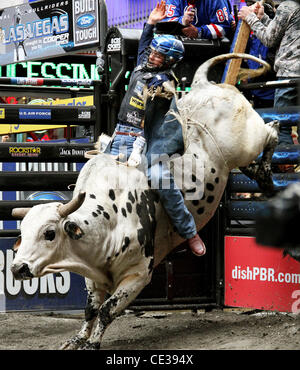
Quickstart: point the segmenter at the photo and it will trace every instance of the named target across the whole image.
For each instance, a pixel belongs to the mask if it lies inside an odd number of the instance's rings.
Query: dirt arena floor
[[[138,312],[128,311],[113,322],[105,333],[102,344],[102,349],[107,350],[242,350],[300,350],[300,315],[269,312],[264,312],[216,309],[209,312],[201,311],[193,312],[188,310],[182,311],[144,311]],[[0,350],[57,350],[62,342],[74,335],[81,325],[83,317],[82,313],[70,314],[63,314],[47,313],[42,314],[22,313],[0,313]]]

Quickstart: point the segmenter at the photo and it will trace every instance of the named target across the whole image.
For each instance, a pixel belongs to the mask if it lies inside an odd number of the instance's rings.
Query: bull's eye
[[[50,241],[54,240],[55,236],[55,231],[53,230],[47,230],[46,232],[45,230],[44,237],[45,235],[45,240],[49,240]]]

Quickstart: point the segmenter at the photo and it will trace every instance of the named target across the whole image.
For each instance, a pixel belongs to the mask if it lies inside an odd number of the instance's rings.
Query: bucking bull
[[[15,279],[27,279],[67,270],[85,276],[88,294],[85,312],[85,320],[81,329],[74,337],[62,345],[62,349],[98,349],[105,331],[108,326],[138,295],[146,285],[150,282],[153,270],[168,253],[183,241],[173,229],[160,203],[156,191],[149,188],[147,178],[141,170],[116,162],[114,158],[107,154],[99,154],[87,162],[79,174],[72,200],[66,204],[56,202],[38,205],[28,209],[13,209],[13,216],[24,219],[21,224],[21,236],[15,244],[16,255],[11,268]],[[202,181],[204,185],[204,191],[201,198],[185,201],[194,217],[199,231],[213,215],[221,199],[230,171],[238,166],[251,176],[258,176],[260,186],[269,188],[271,180],[271,170],[270,161],[277,142],[278,128],[276,123],[265,124],[242,94],[234,86],[223,84],[218,85],[208,81],[207,76],[209,70],[213,65],[231,58],[256,58],[242,54],[227,54],[210,59],[200,66],[195,75],[190,92],[177,101],[177,107],[186,137],[184,157],[188,156],[204,163],[204,179],[197,179],[195,173],[190,173],[193,182]],[[120,179],[127,178],[126,186],[113,187]],[[252,163],[263,152],[262,161],[258,164]],[[183,188],[183,194],[194,192],[192,188]]]

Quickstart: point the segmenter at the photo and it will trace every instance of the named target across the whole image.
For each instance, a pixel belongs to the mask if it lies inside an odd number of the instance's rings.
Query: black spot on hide
[[[122,247],[122,252],[124,252],[128,247],[130,243],[130,241],[129,237],[126,236],[124,239],[124,243]]]
[[[111,297],[103,303],[99,310],[99,315],[98,313],[99,320],[105,328],[113,321],[113,317],[111,316],[111,312],[113,308],[117,306],[119,299],[118,297]]]
[[[84,220],[84,223],[87,225],[89,225],[89,222],[86,220]]]
[[[191,177],[192,181],[192,182],[196,182],[196,180],[197,180],[195,175],[193,173]]]
[[[129,191],[128,195],[128,199],[133,203],[135,202],[135,199],[131,192]]]
[[[216,171],[213,167],[211,170],[211,174],[212,172],[214,174]]]
[[[127,217],[127,214],[125,209],[123,208],[122,207],[121,211],[124,217]]]
[[[207,203],[212,203],[214,200],[214,196],[210,195],[212,196],[208,196],[207,199]]]
[[[100,212],[104,210],[103,206],[99,205],[97,205],[98,212],[99,210]]]
[[[127,202],[126,205],[127,210],[130,214],[132,211],[132,207],[131,203]]]
[[[192,200],[192,204],[195,206],[199,205],[199,200]]]
[[[96,199],[96,196],[94,194],[90,194],[90,198],[95,199]]]
[[[204,207],[200,207],[197,211],[197,212],[199,215],[204,213],[204,209],[206,209]]]
[[[206,186],[207,190],[212,191],[214,190],[214,185],[210,183],[207,183]]]
[[[98,217],[98,214],[96,212],[92,212],[93,217]]]
[[[150,261],[148,266],[149,274],[153,271],[154,262],[154,258],[152,257]]]
[[[90,294],[89,294],[87,298],[87,300],[85,310],[85,319],[86,321],[90,321],[94,319],[97,315],[98,311],[98,309],[93,307],[92,304],[92,298]]]
[[[155,204],[159,199],[159,195],[155,192],[151,190],[147,190],[142,192],[140,201],[136,204],[136,211],[139,218],[139,221],[142,226],[141,228],[137,230],[137,235],[139,243],[144,249],[145,257],[153,256],[154,250],[154,239],[156,226],[155,209]]]
[[[103,216],[108,220],[110,219],[110,215],[106,212],[103,212]]]
[[[109,197],[112,199],[110,200],[115,200],[115,194],[114,190],[110,189],[109,192]]]
[[[192,193],[196,192],[196,188],[190,188],[192,189],[188,189],[187,188],[186,193]]]
[[[118,211],[118,209],[116,205],[114,203],[113,205],[113,209],[115,212],[116,214]]]
[[[216,177],[215,179],[215,183],[218,184],[219,182],[219,177]]]

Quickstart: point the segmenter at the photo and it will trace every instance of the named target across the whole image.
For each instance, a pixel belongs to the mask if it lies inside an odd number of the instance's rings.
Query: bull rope
[[[214,135],[210,131],[206,125],[201,124],[201,122],[197,122],[187,117],[187,115],[192,116],[190,108],[182,108],[180,113],[175,112],[174,110],[170,110],[169,113],[173,115],[178,121],[181,125],[182,127],[185,150],[185,152],[191,142],[188,138],[192,135],[188,135],[188,131],[187,129],[188,125],[197,126],[201,128],[211,139],[215,145],[215,147],[216,147],[220,157],[224,163],[228,171],[230,172],[230,170],[227,162],[220,147],[215,139]],[[177,102],[177,97],[176,100]]]

